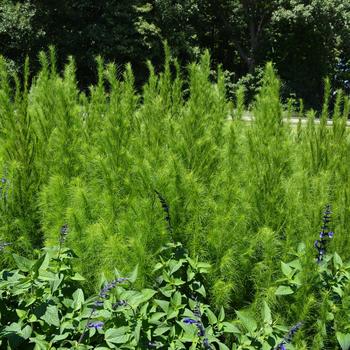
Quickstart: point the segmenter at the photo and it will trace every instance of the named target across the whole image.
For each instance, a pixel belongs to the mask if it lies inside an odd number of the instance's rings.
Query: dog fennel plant
[[[70,232],[65,243],[81,257],[74,262],[75,269],[87,279],[79,285],[90,296],[100,288],[100,277],[103,273],[111,281],[117,277],[111,272],[118,265],[123,277],[138,264],[139,274],[134,287],[138,289],[152,286],[152,268],[157,262],[157,252],[169,242],[169,231],[164,224],[155,188],[170,203],[172,233],[193,258],[212,264],[207,276],[207,292],[211,307],[217,314],[223,306],[228,319],[235,319],[236,311],[248,307],[260,330],[264,301],[270,307],[274,319],[291,327],[302,320],[306,323],[294,337],[300,349],[315,342],[314,349],[320,349],[323,339],[328,347],[325,334],[331,334],[330,347],[337,345],[336,332],[327,330],[327,322],[323,321],[314,326],[307,319],[307,315],[317,315],[322,310],[322,321],[327,319],[327,306],[319,307],[324,292],[297,294],[296,311],[286,306],[275,293],[275,282],[280,276],[279,261],[287,261],[300,242],[305,242],[305,255],[300,249],[297,256],[310,262],[303,264],[303,271],[310,271],[309,289],[313,288],[313,245],[323,204],[331,202],[335,212],[334,225],[335,236],[330,245],[344,261],[349,261],[349,235],[345,234],[350,224],[350,140],[346,126],[349,113],[349,98],[339,91],[331,99],[331,85],[325,80],[324,106],[321,112],[307,111],[290,103],[286,114],[280,96],[281,83],[272,64],[267,64],[260,89],[249,112],[254,122],[245,123],[244,90],[237,89],[234,100],[228,101],[224,73],[211,60],[207,52],[186,68],[181,66],[166,47],[164,69],[157,73],[150,62],[148,82],[137,88],[131,65],[121,67],[97,57],[97,82],[86,91],[79,91],[73,58],[69,58],[61,71],[57,69],[55,54],[53,48],[39,55],[41,70],[33,79],[29,79],[29,63],[25,62],[23,72],[16,76],[7,70],[2,57],[0,64],[0,242],[13,243],[3,251],[12,251],[33,261],[39,248],[55,246],[62,223],[68,223]],[[7,254],[0,254],[0,268],[15,268],[15,261]],[[296,128],[287,120],[293,113],[308,120]],[[348,322],[344,314],[337,322],[337,330],[346,335],[349,331],[339,324]],[[347,307],[335,304],[345,315]],[[350,294],[345,287],[342,301]],[[328,118],[333,120],[333,126],[326,125]]]

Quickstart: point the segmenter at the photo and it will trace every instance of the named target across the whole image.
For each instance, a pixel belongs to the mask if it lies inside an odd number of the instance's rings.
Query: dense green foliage
[[[297,98],[303,98],[308,106],[321,107],[323,77],[330,76],[335,86],[350,90],[349,56],[350,52],[350,6],[348,0],[270,0],[266,1],[240,0],[126,0],[98,2],[89,0],[77,1],[3,0],[0,5],[0,53],[7,58],[10,66],[14,69],[22,66],[27,54],[34,63],[31,67],[37,72],[37,53],[51,45],[55,45],[59,53],[59,67],[63,66],[64,61],[68,55],[74,55],[78,64],[78,76],[79,86],[85,88],[96,80],[94,59],[97,54],[110,61],[122,64],[131,62],[137,78],[137,86],[146,81],[146,61],[151,59],[157,70],[161,67],[163,60],[162,41],[167,40],[175,55],[186,65],[208,49],[214,61],[223,65],[226,79],[233,85],[242,84],[250,91],[248,98],[253,96],[266,61],[274,61],[283,82],[282,93],[285,98],[295,94]]]
[[[68,225],[61,227],[60,247],[44,248],[42,253],[35,261],[12,253],[16,269],[1,271],[0,296],[2,301],[0,309],[0,345],[9,349],[25,348],[30,349],[133,349],[182,349],[259,350],[286,350],[286,346],[292,348],[293,339],[301,327],[308,328],[312,335],[316,323],[318,332],[313,342],[313,348],[337,347],[346,350],[350,349],[350,333],[343,333],[338,330],[348,330],[350,301],[348,293],[350,285],[350,264],[344,264],[337,253],[331,254],[327,253],[327,244],[334,235],[328,228],[329,220],[324,220],[320,238],[314,243],[318,251],[318,265],[312,265],[305,256],[305,246],[300,246],[296,259],[287,264],[281,263],[284,278],[276,282],[282,283],[274,293],[279,296],[293,296],[292,309],[302,310],[307,321],[297,323],[286,333],[286,328],[277,324],[266,301],[262,301],[260,319],[256,320],[250,311],[236,311],[237,319],[233,322],[225,322],[225,312],[222,306],[218,318],[206,303],[205,276],[209,271],[210,265],[190,258],[181,243],[168,243],[160,252],[160,260],[153,269],[154,289],[131,290],[130,286],[137,280],[137,268],[127,277],[120,277],[120,272],[115,269],[115,279],[111,282],[103,282],[99,295],[88,298],[79,284],[84,278],[74,271],[72,263],[77,256],[63,245],[68,233]],[[166,200],[160,198],[168,223],[170,219]],[[310,303],[304,304],[303,295],[309,295]],[[1,252],[10,244],[1,244]],[[305,340],[297,345],[306,348]],[[330,210],[329,206],[326,214],[329,219]]]
[[[22,348],[31,349],[146,349],[200,349],[241,350],[245,349],[282,350],[291,345],[294,337],[301,327],[309,327],[312,334],[315,321],[319,330],[313,344],[313,348],[324,348],[325,344],[335,349],[339,343],[342,350],[350,349],[349,335],[338,331],[349,329],[347,320],[350,306],[347,292],[350,285],[350,264],[344,265],[337,253],[331,254],[327,252],[327,243],[335,234],[328,229],[329,220],[325,220],[320,238],[315,244],[319,253],[318,265],[309,266],[304,258],[305,246],[301,247],[297,259],[287,264],[281,263],[284,278],[276,282],[285,283],[276,289],[275,294],[279,296],[293,295],[292,308],[302,308],[307,321],[296,323],[282,339],[282,332],[287,329],[277,324],[266,301],[262,301],[260,321],[255,319],[251,312],[236,310],[237,318],[234,322],[225,322],[225,312],[222,306],[218,318],[206,303],[205,276],[209,271],[210,265],[190,258],[181,243],[168,243],[160,252],[160,260],[153,269],[154,289],[131,290],[130,286],[137,280],[137,268],[127,277],[120,277],[120,272],[115,269],[115,279],[111,282],[101,281],[102,286],[98,295],[87,298],[80,284],[85,279],[78,273],[74,272],[72,262],[77,257],[72,250],[63,247],[69,230],[67,224],[62,227],[59,247],[45,248],[40,256],[34,261],[12,253],[16,269],[1,271],[0,294],[2,302],[0,309],[0,345],[12,349]],[[169,224],[170,218],[166,201],[159,196]],[[303,295],[315,296],[310,303],[304,305]],[[6,249],[9,245],[2,244],[0,250]],[[331,212],[328,206],[327,219]],[[307,345],[304,340],[300,345]]]
[[[115,269],[115,278],[111,283],[104,282],[99,295],[87,298],[79,284],[84,278],[73,271],[72,260],[76,257],[72,251],[62,246],[45,250],[37,260],[32,260],[13,254],[17,269],[1,271],[0,292],[2,302],[0,310],[1,319],[0,326],[0,346],[12,349],[22,348],[31,349],[143,349],[147,348],[162,349],[186,349],[186,343],[193,349],[202,348],[202,344],[216,344],[222,349],[229,349],[219,340],[237,329],[231,324],[224,321],[225,316],[223,308],[218,319],[206,304],[199,301],[207,296],[201,280],[209,268],[208,264],[196,261],[188,257],[181,244],[169,244],[162,252],[170,257],[158,263],[153,270],[157,273],[155,289],[132,290],[129,285],[135,282],[137,275],[137,269],[127,278],[119,277],[119,272]]]
[[[133,72],[128,64],[121,77],[114,65],[97,60],[99,78],[88,94],[80,92],[77,86],[74,61],[70,60],[62,75],[57,72],[55,54],[40,55],[41,69],[32,84],[28,83],[29,68],[26,62],[23,78],[11,74],[5,61],[0,63],[0,100],[1,220],[0,241],[13,243],[5,249],[33,260],[43,245],[49,248],[56,245],[57,235],[63,225],[70,230],[65,244],[78,255],[73,268],[87,279],[71,283],[72,272],[67,275],[69,288],[80,288],[89,296],[100,289],[102,274],[113,280],[115,267],[124,275],[138,265],[139,272],[134,289],[151,288],[155,280],[151,269],[159,258],[159,250],[169,242],[180,242],[194,261],[205,261],[212,266],[203,283],[208,293],[202,305],[210,304],[216,314],[223,306],[227,319],[238,318],[239,330],[233,334],[240,349],[266,349],[276,343],[287,329],[275,325],[293,326],[300,321],[304,323],[295,339],[297,349],[318,349],[323,346],[336,346],[336,335],[347,340],[349,307],[348,266],[340,261],[350,261],[349,242],[350,141],[346,126],[350,100],[339,91],[334,109],[329,113],[330,85],[326,80],[325,97],[320,123],[316,125],[314,112],[307,112],[309,123],[294,128],[286,121],[280,99],[280,83],[270,63],[266,66],[262,86],[253,107],[254,123],[248,124],[241,120],[244,103],[243,90],[237,90],[234,107],[226,98],[225,78],[222,71],[212,72],[208,52],[188,67],[188,79],[183,78],[178,64],[166,49],[164,70],[158,75],[149,63],[149,79],[140,93],[135,92]],[[321,224],[321,216],[325,203],[331,203],[334,214],[330,226],[336,232],[327,249],[338,253],[325,259],[327,266],[316,264],[314,243]],[[52,294],[34,270],[32,274],[15,274],[21,284],[38,278],[38,288],[44,287],[47,299]],[[0,262],[7,270],[15,266],[11,255],[1,253]],[[57,300],[62,316],[71,310],[62,300]],[[281,261],[292,261],[297,254],[301,263],[279,265]],[[294,278],[300,269],[303,287],[299,287]],[[181,291],[185,305],[191,298],[189,292]],[[46,337],[57,335],[48,330],[39,322]],[[333,127],[326,126],[328,117],[333,117]],[[281,299],[281,285],[289,292]],[[334,322],[330,319],[328,306],[334,315]],[[71,339],[76,341],[80,327]],[[30,262],[38,268],[42,263]]]

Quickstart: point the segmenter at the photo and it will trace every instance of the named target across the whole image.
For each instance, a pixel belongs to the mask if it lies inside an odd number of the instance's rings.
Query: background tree
[[[33,47],[33,43],[44,34],[40,31],[34,31],[33,23],[36,13],[36,9],[34,5],[27,1],[25,2],[14,2],[10,0],[4,0],[0,2],[0,35],[1,49],[0,53],[6,57],[8,63],[14,71],[16,68],[15,62],[24,64],[25,55],[31,55]]]
[[[96,78],[95,57],[99,54],[107,60],[115,61],[121,65],[131,61],[137,73],[144,64],[145,59],[150,54],[142,41],[142,37],[137,30],[135,25],[138,15],[135,6],[139,4],[140,0],[116,1],[108,1],[98,2],[90,0],[78,1],[52,1],[32,0],[37,10],[36,20],[37,26],[44,26],[46,34],[42,49],[48,44],[52,44],[57,48],[59,56],[64,59],[69,55],[73,55],[77,61],[78,75],[81,86],[86,86]]]
[[[266,56],[274,61],[281,77],[286,83],[284,89],[285,94],[295,92],[312,106],[320,106],[323,93],[323,78],[327,76],[333,78],[339,69],[339,64],[349,54],[350,3],[342,0],[327,0],[295,1],[287,0],[280,2],[280,6],[275,10],[272,16],[269,31],[269,41]],[[334,80],[335,88],[348,88],[344,84],[345,79]]]
[[[213,65],[222,64],[235,90],[237,83],[243,84],[254,93],[266,61],[273,61],[283,82],[281,91],[284,98],[291,96],[303,98],[308,106],[320,107],[324,77],[329,75],[335,88],[346,88],[350,93],[350,77],[348,59],[350,51],[350,3],[346,0],[263,0],[129,0],[96,2],[91,0],[56,1],[30,0],[26,1],[4,0],[0,6],[0,38],[3,44],[0,53],[19,65],[23,63],[26,54],[36,63],[37,53],[52,44],[57,48],[59,68],[66,60],[68,55],[73,55],[77,62],[79,84],[84,88],[96,80],[95,57],[99,54],[108,61],[114,61],[121,65],[131,61],[139,87],[147,78],[146,60],[151,60],[158,71],[164,62],[162,42],[167,40],[174,56],[178,57],[183,67],[195,59],[207,48],[211,52]]]
[[[349,35],[350,31],[350,4],[343,0],[313,0],[309,1],[291,0],[271,0],[262,2],[253,0],[224,0],[214,1],[210,0],[184,1],[155,0],[150,2],[151,16],[162,38],[167,40],[176,53],[192,53],[192,59],[196,51],[192,48],[209,49],[215,63],[219,63],[231,73],[230,77],[236,82],[240,79],[248,88],[257,83],[263,66],[270,60],[274,62],[283,81],[282,94],[287,97],[294,93],[305,100],[308,106],[316,107],[320,106],[323,92],[323,80],[325,76],[335,77],[334,81],[335,87],[347,88],[347,56],[350,45]]]

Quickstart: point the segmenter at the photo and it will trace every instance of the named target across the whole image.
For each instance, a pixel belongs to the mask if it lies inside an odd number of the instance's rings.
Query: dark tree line
[[[53,44],[56,48],[61,66],[69,55],[73,55],[77,62],[79,82],[83,88],[95,80],[95,56],[100,55],[108,61],[116,61],[121,67],[127,62],[131,62],[136,73],[137,81],[141,84],[147,74],[146,61],[151,60],[157,67],[161,67],[163,56],[162,42],[167,39],[174,56],[178,57],[183,66],[195,59],[206,49],[210,50],[214,64],[222,64],[233,89],[238,83],[245,84],[251,91],[257,83],[263,66],[268,61],[272,60],[283,82],[283,92],[286,97],[293,95],[297,98],[303,98],[309,106],[319,106],[322,96],[324,77],[329,76],[333,82],[333,87],[349,90],[350,74],[348,70],[350,59],[350,4],[348,0],[162,0],[108,0],[104,1],[82,0],[29,0],[25,1],[1,0],[0,5],[0,53],[6,57],[10,66],[15,70],[23,64],[25,56],[30,56],[34,72],[37,65],[37,53]]]

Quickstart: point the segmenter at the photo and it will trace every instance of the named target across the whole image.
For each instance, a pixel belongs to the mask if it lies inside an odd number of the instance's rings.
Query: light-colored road
[[[248,112],[247,112],[245,113],[244,113],[241,119],[246,122],[253,122],[254,120],[254,118],[252,114]],[[284,118],[284,121],[287,122],[289,121],[292,125],[297,125],[299,122],[299,118],[297,117],[293,117],[289,118]],[[301,118],[301,123],[303,124],[307,124],[308,120],[307,118]],[[327,126],[331,126],[333,125],[333,121],[331,120],[327,120]],[[320,124],[320,119],[315,119],[315,124]],[[350,127],[350,120],[348,120],[346,124],[347,127]],[[228,119],[232,119],[231,117]]]

